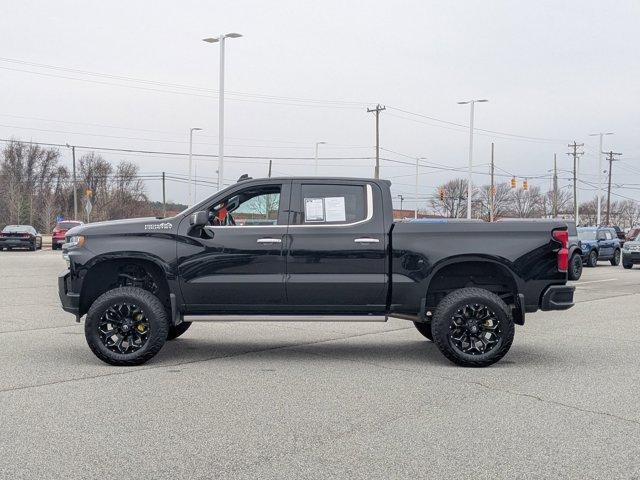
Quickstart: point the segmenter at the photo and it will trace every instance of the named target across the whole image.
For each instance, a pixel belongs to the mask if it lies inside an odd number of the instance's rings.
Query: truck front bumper
[[[572,307],[574,305],[573,298],[575,287],[566,285],[552,285],[545,290],[542,296],[540,309],[544,311],[555,310],[565,310]]]
[[[78,316],[79,310],[79,293],[71,292],[71,283],[70,279],[71,275],[70,270],[67,269],[58,275],[58,285],[59,295],[63,310]]]

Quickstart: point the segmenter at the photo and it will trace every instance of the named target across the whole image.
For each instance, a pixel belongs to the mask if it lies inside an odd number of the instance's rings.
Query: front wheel
[[[569,273],[568,275],[570,280],[575,280],[573,281],[579,280],[582,274],[583,266],[582,258],[580,254],[576,253],[571,257],[570,264]]]
[[[143,289],[135,287],[121,287],[109,291],[98,297],[89,310],[85,324],[85,337],[90,348],[97,357],[106,363],[113,365],[126,366],[139,365],[147,361],[157,354],[164,344],[167,338],[169,327],[165,309],[161,301],[151,293]]]
[[[434,342],[442,353],[452,362],[462,366],[475,367],[483,367],[488,366],[500,360],[509,350],[513,341],[515,330],[511,313],[508,307],[500,297],[486,290],[478,288],[463,288],[452,292],[445,297],[437,307],[432,322],[432,329]]]
[[[618,249],[616,249],[614,253],[614,255],[610,261],[610,262],[612,266],[616,266],[620,265],[621,257],[621,251]]]
[[[633,263],[628,263],[623,261],[623,268],[626,269],[632,269],[633,267]]]
[[[413,322],[417,330],[426,338],[431,341],[433,341],[433,337],[432,333],[431,322]]]
[[[587,266],[590,267],[596,267],[598,258],[598,253],[596,250],[592,250],[589,254],[587,262]]]
[[[186,332],[189,328],[191,326],[191,322],[187,322],[183,321],[183,322],[177,325],[169,327],[169,330],[167,340],[173,340],[177,338]]]

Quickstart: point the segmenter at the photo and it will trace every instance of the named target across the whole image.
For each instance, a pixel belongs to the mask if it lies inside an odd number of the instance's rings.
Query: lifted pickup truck
[[[514,339],[514,324],[524,324],[526,311],[567,309],[573,305],[574,286],[567,286],[568,236],[566,223],[554,220],[487,223],[480,221],[393,222],[390,183],[381,179],[313,178],[244,179],[174,217],[123,220],[82,225],[69,230],[63,252],[70,268],[59,275],[59,293],[63,308],[80,320],[86,313],[85,336],[90,348],[101,360],[114,365],[137,365],[151,359],[166,342],[183,334],[193,321],[384,321],[393,316],[413,322],[420,333],[433,342],[450,361],[463,366],[488,366],[506,355]]]

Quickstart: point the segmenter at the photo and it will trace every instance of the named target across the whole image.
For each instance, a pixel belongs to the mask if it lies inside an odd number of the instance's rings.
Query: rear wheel
[[[433,337],[432,333],[431,322],[413,322],[417,330],[426,338],[431,341],[433,341]]]
[[[440,303],[436,309],[432,322],[433,340],[442,353],[452,362],[462,366],[477,367],[483,367],[488,366],[500,360],[508,351],[513,341],[515,330],[511,313],[508,307],[500,297],[486,290],[478,288],[463,288],[448,294]]]
[[[143,364],[157,354],[164,344],[167,338],[169,327],[165,308],[158,298],[146,290],[135,287],[121,287],[109,291],[98,297],[89,310],[85,324],[85,336],[88,344],[94,354],[103,361],[112,365],[127,366]]]
[[[589,267],[596,267],[598,258],[598,253],[596,250],[592,250],[589,254],[588,256],[587,265]]]
[[[633,267],[633,263],[624,262],[623,260],[623,268],[626,269],[632,269]]]
[[[167,340],[173,340],[177,338],[187,331],[191,325],[191,322],[184,322],[177,325],[169,327],[169,330]]]
[[[579,280],[582,274],[583,267],[582,258],[580,254],[576,253],[571,257],[570,264],[569,273],[568,275],[570,280]]]
[[[618,249],[616,249],[614,253],[614,255],[610,261],[610,262],[612,266],[616,266],[620,265],[621,257],[621,251]]]

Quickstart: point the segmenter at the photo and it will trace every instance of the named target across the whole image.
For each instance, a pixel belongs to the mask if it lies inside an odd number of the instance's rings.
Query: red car
[[[65,221],[59,222],[53,230],[52,235],[52,250],[59,249],[65,242],[65,238],[67,231],[76,226],[82,225],[82,222],[78,221],[70,221]]]

